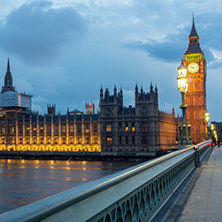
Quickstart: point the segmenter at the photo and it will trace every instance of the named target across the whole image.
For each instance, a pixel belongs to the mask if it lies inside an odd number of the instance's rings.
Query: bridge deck
[[[164,221],[171,222],[175,221],[184,222],[188,222],[194,221],[196,222],[221,221],[222,215],[222,147],[218,148],[217,145],[213,150],[208,160],[204,162],[200,168],[195,172],[194,176],[190,179],[189,184],[185,187],[180,189],[180,194],[178,198],[174,198],[174,203],[169,207],[168,205],[167,213],[163,216],[159,217],[156,221]]]

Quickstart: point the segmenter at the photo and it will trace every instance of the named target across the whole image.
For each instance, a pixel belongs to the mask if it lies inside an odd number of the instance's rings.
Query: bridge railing
[[[180,185],[204,157],[210,148],[210,141],[206,141],[194,147],[193,146],[173,152],[164,156],[145,162],[135,166],[100,179],[70,190],[61,193],[1,215],[0,216],[0,221],[33,221],[51,221],[56,222],[67,221],[65,222],[74,221],[80,222],[87,221],[99,222],[124,221],[149,221],[154,218]]]

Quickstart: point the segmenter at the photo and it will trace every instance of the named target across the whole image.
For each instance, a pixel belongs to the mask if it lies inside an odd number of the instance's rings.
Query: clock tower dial
[[[193,62],[189,64],[188,67],[188,71],[191,73],[195,73],[199,71],[199,65],[197,63]]]

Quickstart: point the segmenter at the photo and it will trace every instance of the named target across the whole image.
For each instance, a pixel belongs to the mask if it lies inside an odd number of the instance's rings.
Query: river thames
[[[0,159],[0,214],[17,208],[42,199],[61,192],[81,185],[86,183],[109,175],[132,166],[137,164],[135,162],[87,161],[71,161],[49,160],[14,160],[6,159],[7,160]]]

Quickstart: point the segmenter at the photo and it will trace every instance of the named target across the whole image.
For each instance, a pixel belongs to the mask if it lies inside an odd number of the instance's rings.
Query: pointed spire
[[[7,71],[7,73],[10,73],[10,65],[9,58],[8,58]]]
[[[116,84],[114,86],[114,96],[118,95],[117,94],[117,91]]]
[[[140,92],[142,95],[143,91],[143,88],[141,84],[141,88]]]
[[[158,93],[157,83],[156,85],[155,83],[155,93]]]
[[[6,91],[11,91],[15,92],[15,88],[13,86],[13,80],[10,70],[10,64],[9,59],[8,57],[7,70],[7,71],[4,78],[4,87],[3,85],[1,93],[8,92]]]
[[[150,87],[150,92],[153,92],[153,88],[152,81]]]
[[[185,53],[184,52],[185,56],[187,54],[202,53],[203,53],[201,48],[199,44],[199,37],[196,31],[194,20],[194,15],[193,17],[193,22],[191,30],[189,37],[189,42],[188,47]]]
[[[190,33],[189,38],[192,37],[198,37],[198,35],[196,31],[194,19],[194,13],[193,15],[193,19],[192,28]]]
[[[135,91],[138,92],[138,86],[136,82],[136,84]]]

